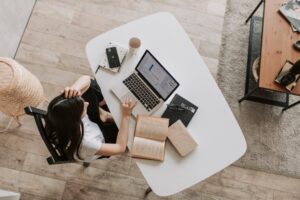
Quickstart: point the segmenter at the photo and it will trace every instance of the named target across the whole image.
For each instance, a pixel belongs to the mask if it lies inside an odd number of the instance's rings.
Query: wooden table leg
[[[2,133],[8,131],[10,126],[11,126],[11,125],[14,119],[18,124],[18,126],[16,128],[20,127],[22,125],[20,121],[19,122],[19,117],[11,117],[10,121],[9,122],[5,128],[1,130],[0,129],[0,133]]]
[[[91,164],[88,162],[84,162],[83,165],[85,168],[89,166]]]

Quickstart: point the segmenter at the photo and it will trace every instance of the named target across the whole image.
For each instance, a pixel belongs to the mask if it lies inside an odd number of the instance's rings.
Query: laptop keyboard
[[[160,101],[159,100],[152,92],[149,88],[145,86],[145,85],[140,79],[137,75],[138,74],[133,73],[127,78],[122,82],[127,86],[127,87],[135,96],[143,105],[148,111],[152,110],[155,106],[159,104]]]

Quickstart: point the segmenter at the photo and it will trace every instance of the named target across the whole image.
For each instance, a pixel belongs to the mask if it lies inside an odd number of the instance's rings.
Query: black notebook
[[[173,97],[173,98],[165,111],[162,115],[163,118],[169,118],[169,126],[176,122],[176,121],[180,119],[185,126],[187,127],[192,118],[196,112],[198,108],[198,107],[184,98],[177,94]]]

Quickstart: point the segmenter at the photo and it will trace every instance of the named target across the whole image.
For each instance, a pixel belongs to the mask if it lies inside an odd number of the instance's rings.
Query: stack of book
[[[193,151],[197,146],[197,144],[184,125],[180,120],[177,121],[169,127],[169,119],[165,118],[138,115],[135,131],[135,135],[132,148],[131,155],[132,157],[139,158],[162,161],[164,160],[166,139],[168,138],[171,143],[180,155],[184,157]]]
[[[300,32],[300,2],[296,0],[289,0],[289,1],[283,4],[282,5],[279,10],[282,15],[288,20],[291,25],[292,29],[296,32]]]

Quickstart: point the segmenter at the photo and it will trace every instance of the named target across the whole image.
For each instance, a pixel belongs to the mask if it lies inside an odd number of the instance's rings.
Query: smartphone
[[[121,66],[117,52],[117,51],[116,47],[108,47],[110,48],[106,48],[106,52],[109,65],[110,68],[114,68],[119,67]]]

